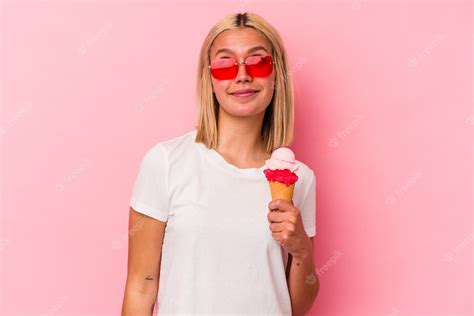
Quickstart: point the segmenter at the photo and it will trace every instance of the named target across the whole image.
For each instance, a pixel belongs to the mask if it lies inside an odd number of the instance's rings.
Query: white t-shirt
[[[196,129],[173,139],[157,143],[144,155],[134,186],[130,204],[137,211],[161,221],[167,221],[164,235],[157,302],[159,315],[215,314],[252,315],[291,315],[291,303],[285,273],[288,258],[288,254],[272,236],[267,218],[269,203],[272,199],[268,183],[263,172],[264,167],[241,169],[227,162],[217,151],[207,148],[204,144],[195,142]],[[293,203],[301,212],[305,231],[310,237],[315,235],[316,199],[316,180],[313,170],[303,163],[297,160],[299,168],[296,172],[299,178],[295,185]]]

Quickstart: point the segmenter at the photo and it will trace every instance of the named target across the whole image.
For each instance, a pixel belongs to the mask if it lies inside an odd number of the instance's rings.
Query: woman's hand
[[[271,200],[268,206],[269,210],[267,217],[270,223],[269,227],[272,233],[272,237],[279,242],[282,247],[294,257],[299,258],[303,258],[310,254],[312,249],[312,244],[310,239],[304,229],[301,215],[299,209],[294,206],[293,203],[282,199]]]

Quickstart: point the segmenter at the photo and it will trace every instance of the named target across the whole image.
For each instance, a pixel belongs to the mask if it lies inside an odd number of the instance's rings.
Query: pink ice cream
[[[287,147],[280,147],[273,151],[270,159],[266,160],[264,172],[268,181],[277,181],[289,185],[294,183],[299,179],[295,172],[299,168],[296,163],[295,155],[291,149]]]

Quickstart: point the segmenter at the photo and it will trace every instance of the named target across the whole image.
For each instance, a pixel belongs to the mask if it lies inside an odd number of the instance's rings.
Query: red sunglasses
[[[233,58],[221,58],[212,60],[209,66],[212,75],[215,79],[222,80],[228,80],[233,79],[237,76],[240,64],[245,64],[246,70],[248,74],[252,77],[265,77],[271,74],[273,69],[273,58],[268,55],[266,56],[251,56],[247,58],[244,62],[238,62]]]

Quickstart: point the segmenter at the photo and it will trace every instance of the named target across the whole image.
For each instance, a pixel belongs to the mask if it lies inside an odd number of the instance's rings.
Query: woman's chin
[[[252,116],[260,114],[260,113],[265,111],[265,107],[259,107],[258,104],[252,103],[249,103],[245,104],[232,104],[229,109],[232,109],[231,114],[235,116]]]

